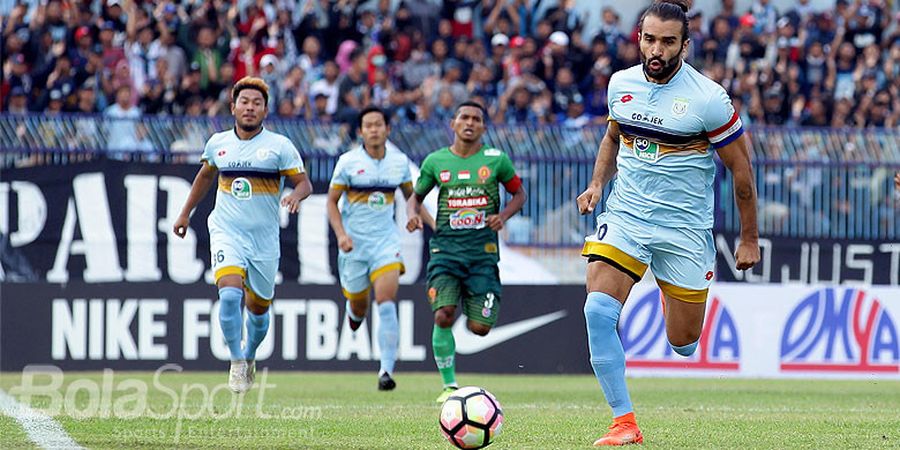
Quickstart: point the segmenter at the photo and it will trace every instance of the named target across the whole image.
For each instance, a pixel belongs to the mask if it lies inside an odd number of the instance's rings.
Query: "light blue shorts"
[[[660,287],[669,297],[693,303],[705,302],[707,292],[713,278],[716,253],[711,229],[672,228],[652,224],[625,213],[607,211],[597,216],[597,230],[586,238],[582,254],[592,260],[601,260],[623,271],[638,281],[649,266]]]
[[[211,261],[216,283],[223,276],[233,274],[241,275],[244,280],[244,284],[258,296],[266,300],[271,300],[274,296],[275,279],[278,269],[279,261],[275,259],[260,260],[250,258],[252,252],[234,240],[229,238],[222,233],[211,233],[210,238]]]
[[[341,285],[345,297],[351,300],[361,300],[368,299],[369,287],[381,275],[392,270],[399,270],[402,275],[405,271],[400,252],[400,245],[398,241],[392,239],[388,239],[383,242],[364,244],[354,241],[354,248],[350,253],[338,252],[338,271]]]

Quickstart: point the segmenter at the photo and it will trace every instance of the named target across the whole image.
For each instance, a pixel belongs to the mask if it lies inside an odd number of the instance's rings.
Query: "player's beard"
[[[677,68],[681,57],[680,51],[676,56],[668,60],[657,57],[647,59],[645,55],[641,52],[641,60],[644,72],[648,77],[658,81],[667,79]],[[660,69],[655,71],[651,70],[649,64],[652,61],[658,61],[661,65]]]
[[[243,123],[240,121],[238,121],[238,125],[242,131],[249,133],[254,132],[259,130],[262,124],[262,120],[255,122],[247,122]]]

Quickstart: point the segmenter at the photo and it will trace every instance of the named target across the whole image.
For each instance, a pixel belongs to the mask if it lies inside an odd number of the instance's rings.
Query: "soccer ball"
[[[442,405],[439,423],[442,434],[456,447],[462,449],[479,449],[487,446],[500,434],[504,418],[500,404],[494,396],[483,388],[475,387],[463,387],[453,392]]]

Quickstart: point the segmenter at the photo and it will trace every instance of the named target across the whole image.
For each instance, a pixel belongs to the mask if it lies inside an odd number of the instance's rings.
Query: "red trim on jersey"
[[[507,192],[514,194],[521,188],[522,182],[521,178],[517,175],[514,175],[511,179],[503,183],[504,187],[506,188]]]
[[[738,119],[738,115],[736,111],[735,112],[729,121],[724,125],[708,133],[708,136],[712,137],[720,134],[724,132],[730,128]]]

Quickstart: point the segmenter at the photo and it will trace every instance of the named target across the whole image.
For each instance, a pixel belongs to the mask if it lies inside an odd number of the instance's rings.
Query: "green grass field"
[[[214,372],[164,373],[155,387],[152,372],[116,372],[107,385],[111,396],[95,395],[103,384],[101,373],[67,373],[60,388],[57,420],[75,441],[87,448],[199,448],[410,449],[451,449],[438,431],[437,374],[397,374],[398,389],[388,393],[377,391],[374,374],[268,372],[264,397],[259,401],[260,373],[255,386],[238,406],[229,391],[214,387],[224,382],[227,374]],[[900,382],[880,382],[692,379],[637,379],[629,380],[639,422],[645,434],[645,448],[798,448],[821,449],[854,448],[900,448]],[[459,378],[462,384],[483,386],[495,394],[503,405],[506,419],[504,431],[491,449],[585,449],[604,432],[610,415],[593,376],[510,376],[462,374]],[[17,422],[0,415],[0,448],[33,448]],[[12,388],[21,383],[21,373],[5,373],[0,376],[0,387],[24,403]],[[49,408],[53,399],[47,396],[30,400],[33,408]],[[147,395],[140,394],[141,385],[147,389]]]

